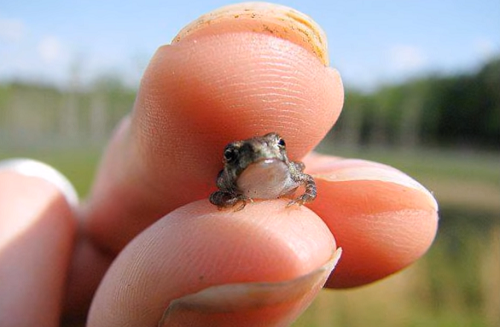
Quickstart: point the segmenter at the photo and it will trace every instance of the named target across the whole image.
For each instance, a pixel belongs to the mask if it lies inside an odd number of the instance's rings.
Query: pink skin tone
[[[343,100],[343,89],[339,74],[322,63],[314,53],[295,43],[261,33],[240,31],[236,33],[206,28],[199,37],[191,36],[158,50],[145,73],[132,114],[123,120],[106,150],[90,195],[78,210],[79,236],[73,248],[72,239],[76,229],[71,211],[46,183],[11,174],[0,174],[0,226],[7,226],[21,214],[26,215],[28,227],[22,233],[0,234],[5,246],[0,248],[0,281],[18,281],[17,290],[26,285],[37,294],[44,294],[43,299],[20,297],[9,303],[5,292],[0,293],[0,313],[8,306],[10,310],[43,312],[48,326],[55,326],[63,305],[68,316],[85,313],[92,299],[88,326],[155,326],[171,301],[213,286],[234,283],[267,282],[271,284],[295,279],[314,271],[326,263],[338,246],[344,251],[338,266],[327,282],[328,287],[342,288],[366,284],[396,272],[418,259],[430,245],[437,230],[437,207],[431,195],[395,169],[371,162],[343,160],[327,156],[310,155],[305,158],[306,172],[316,177],[319,197],[307,207],[284,208],[288,200],[257,202],[236,213],[230,210],[220,211],[208,203],[207,197],[215,188],[215,178],[221,167],[222,149],[228,142],[276,131],[286,139],[289,157],[294,161],[303,158],[318,144],[339,117]],[[235,322],[248,321],[250,325],[285,326],[309,304],[318,289],[309,289],[299,296],[281,299],[278,305],[265,305],[229,313],[215,310],[209,314],[189,313],[181,317],[195,325],[235,326]],[[5,255],[19,241],[13,256],[29,256],[33,248],[34,239],[39,248],[47,249],[32,262],[24,264]],[[12,201],[25,193],[12,191],[13,177],[34,192],[29,206]],[[27,325],[40,325],[37,314],[26,314]],[[69,287],[63,300],[64,282],[67,278]],[[69,253],[73,249],[72,265],[68,265]],[[29,239],[22,238],[26,232],[34,235]],[[13,267],[5,273],[5,262]]]
[[[12,172],[0,171],[0,326],[57,326],[62,312],[61,304],[64,296],[64,288],[70,261],[76,227],[76,222],[65,199],[55,186],[48,182],[38,178],[25,176]]]

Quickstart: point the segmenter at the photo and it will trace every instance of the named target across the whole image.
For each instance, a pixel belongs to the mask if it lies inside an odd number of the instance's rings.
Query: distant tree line
[[[383,86],[370,94],[350,89],[346,91],[345,105],[339,120],[327,138],[337,144],[352,146],[398,146],[404,148],[411,148],[423,146],[443,146],[499,149],[500,133],[500,57],[488,62],[476,72],[449,76],[434,75],[411,80],[401,84]],[[104,144],[119,120],[130,111],[133,104],[136,90],[124,86],[119,77],[107,76],[95,81],[91,86],[81,87],[76,78],[64,90],[38,83],[13,82],[0,84],[0,147],[41,146],[68,146],[87,143],[99,145]]]
[[[356,145],[374,145],[407,147],[430,146],[475,147],[499,149],[500,143],[500,58],[495,58],[487,63],[476,72],[449,76],[439,76],[433,75],[411,80],[401,84],[384,86],[369,94],[347,89],[344,108],[338,123],[330,135],[333,141],[338,137],[338,142]]]
[[[132,109],[136,91],[124,86],[116,77],[102,77],[91,85],[83,87],[74,82],[61,89],[48,84],[40,83],[13,82],[0,84],[0,151],[4,148],[30,148],[57,147],[61,148],[79,146],[102,146],[107,143],[108,138],[120,119]]]

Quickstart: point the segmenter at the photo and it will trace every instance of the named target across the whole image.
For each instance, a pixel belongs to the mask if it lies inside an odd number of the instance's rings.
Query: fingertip
[[[62,174],[52,167],[36,160],[18,158],[0,161],[0,197],[2,213],[0,221],[4,225],[0,230],[8,235],[16,230],[19,234],[34,224],[47,222],[60,224],[63,232],[67,226],[72,230],[76,225],[74,214],[75,207],[78,200],[76,192],[70,182]]]
[[[192,147],[204,152],[210,149],[207,144],[219,148],[232,141],[275,131],[291,141],[290,153],[295,157],[302,157],[318,144],[338,118],[343,104],[343,87],[340,76],[336,70],[324,67],[315,56],[302,47],[288,40],[254,32],[248,27],[242,31],[219,34],[210,26],[204,37],[163,47],[158,50],[145,73],[136,104],[136,125],[149,128],[137,132],[139,137],[149,138],[151,131],[165,130],[165,134],[158,134],[155,143],[163,143],[159,149],[171,147],[172,140],[183,140]],[[229,66],[227,58],[232,58]],[[143,145],[149,146],[146,139]]]
[[[77,192],[69,180],[61,173],[52,167],[42,162],[36,160],[24,158],[13,158],[1,161],[0,162],[0,171],[10,171],[21,175],[35,177],[42,179],[50,183],[58,189],[72,207],[76,208],[79,201]]]
[[[312,176],[316,179],[319,197],[310,206],[325,222],[329,226],[336,238],[338,243],[344,250],[344,256],[336,271],[335,278],[327,283],[328,287],[342,288],[358,286],[375,281],[401,270],[420,258],[430,247],[436,234],[438,225],[438,214],[436,201],[429,191],[407,175],[391,167],[367,161],[333,158],[326,156],[309,157]]]
[[[76,219],[67,196],[57,183],[45,174],[47,166],[36,164],[35,170],[31,164],[23,165],[19,170],[19,163],[10,162],[7,169],[0,170],[0,276],[2,292],[0,292],[0,326],[31,326],[35,325],[58,326],[60,317],[67,271],[71,254],[76,227]]]
[[[240,283],[220,285],[207,288],[196,293],[187,295],[172,301],[162,317],[159,326],[169,326],[173,325],[186,326],[204,326],[208,325],[221,326],[270,326],[288,326],[306,309],[323,286],[340,258],[342,250],[338,248],[332,255],[330,260],[326,264],[307,274],[290,280],[275,282]]]
[[[255,33],[267,34],[290,41],[304,48],[314,54],[327,67],[329,60],[327,45],[327,39],[324,31],[312,18],[292,8],[285,6],[272,3],[258,2],[247,2],[224,6],[203,15],[183,28],[174,39],[172,43],[177,43],[189,38],[198,37],[210,34],[210,30],[216,30],[220,33],[232,33],[242,31],[251,31]]]
[[[275,282],[293,279],[316,270],[329,260],[335,248],[334,239],[325,224],[312,212],[305,208],[285,209],[286,201],[268,201],[249,204],[241,211],[219,210],[204,200],[189,204],[172,212],[139,235],[119,256],[107,274],[98,291],[91,309],[90,320],[100,323],[92,326],[109,325],[119,325],[126,322],[136,325],[153,325],[159,321],[169,302],[177,298],[214,286],[232,283]],[[145,306],[153,311],[149,317],[142,315]],[[101,310],[105,303],[107,307],[106,313]],[[116,303],[115,298],[127,300]]]

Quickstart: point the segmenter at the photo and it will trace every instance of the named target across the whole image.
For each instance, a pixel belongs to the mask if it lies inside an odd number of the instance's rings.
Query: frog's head
[[[264,160],[278,160],[283,162],[288,165],[289,161],[286,152],[286,145],[284,139],[280,137],[277,133],[269,133],[263,136],[256,137],[245,140],[233,142],[227,145],[224,150],[224,165],[226,170],[234,176],[237,176],[251,164]]]

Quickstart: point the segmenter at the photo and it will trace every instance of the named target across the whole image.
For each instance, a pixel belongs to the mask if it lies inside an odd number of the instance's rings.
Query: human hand
[[[286,139],[289,156],[295,160],[302,158],[316,146],[335,122],[341,109],[344,94],[339,74],[328,67],[325,40],[318,27],[295,12],[273,5],[244,10],[248,4],[220,11],[194,23],[179,34],[172,45],[160,48],[153,58],[144,76],[133,111],[118,128],[106,151],[90,196],[76,211],[81,228],[74,252],[69,277],[64,272],[70,258],[71,240],[76,228],[69,218],[72,213],[56,191],[38,193],[30,198],[41,199],[42,204],[30,208],[34,220],[26,224],[38,228],[23,229],[39,236],[38,246],[52,251],[35,254],[40,258],[26,268],[14,259],[8,261],[12,278],[23,281],[26,272],[36,271],[29,289],[48,295],[44,299],[35,297],[27,304],[22,296],[8,305],[21,311],[38,310],[49,302],[54,304],[40,311],[51,317],[59,316],[65,277],[69,279],[65,305],[67,313],[86,312],[86,305],[92,300],[88,326],[156,326],[163,316],[171,325],[264,326],[287,325],[307,307],[326,278],[328,287],[348,287],[366,284],[400,270],[421,256],[431,244],[437,228],[437,205],[431,194],[410,178],[394,169],[380,164],[310,154],[304,158],[308,173],[316,178],[319,197],[307,207],[286,208],[286,200],[258,202],[239,212],[218,210],[206,200],[215,187],[214,180],[221,167],[221,151],[228,142],[276,131]],[[6,189],[1,208],[14,207],[13,197],[24,196]],[[337,246],[343,247],[343,255],[333,275],[327,276],[334,263]],[[20,238],[8,236],[5,249],[9,249],[14,239],[23,244],[33,237]],[[16,253],[17,259],[32,253],[33,247],[23,246],[26,250]],[[1,215],[15,220],[17,213],[9,209]],[[59,217],[56,223],[40,212]],[[4,252],[0,252],[0,270],[3,265]],[[52,244],[57,237],[65,240]],[[47,286],[46,280],[57,281]]]

